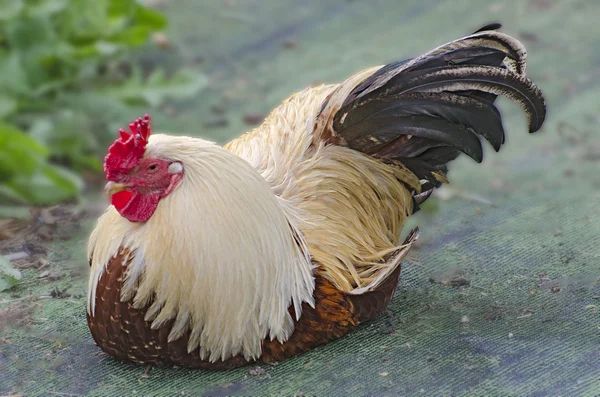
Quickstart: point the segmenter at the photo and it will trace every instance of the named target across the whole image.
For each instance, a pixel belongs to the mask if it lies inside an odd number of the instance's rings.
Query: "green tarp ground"
[[[14,291],[0,293],[0,308],[20,310],[21,325],[15,328],[0,323],[0,394],[17,393],[28,395],[406,395],[590,396],[600,394],[599,284],[600,268],[600,72],[599,23],[600,3],[593,1],[406,1],[404,5],[385,0],[370,2],[291,2],[232,2],[230,9],[212,2],[170,1],[165,7],[172,20],[171,37],[185,50],[168,56],[208,54],[204,66],[215,84],[194,103],[184,105],[175,115],[158,122],[179,131],[191,131],[223,141],[248,128],[243,123],[244,114],[265,112],[289,94],[316,81],[338,81],[365,66],[407,57],[459,36],[495,19],[504,22],[506,31],[522,37],[530,53],[529,74],[547,94],[550,115],[543,132],[528,136],[524,120],[515,107],[503,102],[508,145],[497,155],[488,147],[483,165],[462,157],[453,164],[450,175],[452,185],[445,189],[410,222],[422,226],[422,237],[410,260],[404,263],[402,280],[387,313],[342,339],[275,366],[251,367],[224,372],[210,372],[156,367],[146,374],[144,367],[120,363],[108,358],[94,345],[85,322],[85,292],[87,287],[86,240],[94,219],[84,222],[80,231],[68,241],[51,243],[50,272],[63,275],[57,281],[37,281],[39,270],[24,270],[25,282]],[[202,122],[216,117],[209,109],[227,96],[229,124],[219,130]],[[46,295],[54,289],[66,289],[72,296],[61,299],[27,299]]]

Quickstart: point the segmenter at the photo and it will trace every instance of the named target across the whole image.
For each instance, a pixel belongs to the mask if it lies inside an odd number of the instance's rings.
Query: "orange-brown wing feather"
[[[276,341],[263,341],[263,355],[260,360],[267,362],[280,361],[309,350],[343,336],[356,326],[357,322],[354,313],[354,308],[347,295],[339,290],[327,279],[317,273],[315,277],[315,290],[314,294],[315,304],[314,309],[304,302],[301,319],[295,324],[295,330],[291,337],[283,344]]]

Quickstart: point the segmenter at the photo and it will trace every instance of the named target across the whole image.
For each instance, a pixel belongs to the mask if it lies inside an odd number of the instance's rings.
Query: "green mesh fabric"
[[[600,144],[599,23],[600,3],[593,1],[516,1],[512,2],[434,1],[406,1],[402,7],[392,0],[368,2],[307,2],[300,5],[291,1],[224,7],[216,2],[177,1],[168,3],[165,9],[172,21],[170,36],[191,54],[207,53],[206,72],[217,71],[222,62],[224,72],[213,75],[214,86],[194,103],[181,106],[177,114],[157,122],[178,131],[190,131],[222,141],[248,128],[241,121],[248,112],[266,112],[292,92],[316,81],[339,81],[362,67],[412,55],[469,32],[490,21],[501,20],[505,31],[524,39],[530,53],[529,74],[547,94],[550,115],[542,132],[528,136],[523,117],[515,107],[502,102],[508,145],[497,155],[488,147],[483,165],[462,157],[451,165],[451,186],[440,191],[410,222],[407,228],[418,224],[423,232],[418,247],[404,264],[401,282],[387,313],[342,339],[275,366],[252,366],[225,372],[196,371],[173,368],[154,368],[146,375],[144,367],[115,362],[94,346],[85,321],[85,294],[87,286],[86,239],[95,219],[89,219],[70,240],[51,243],[49,271],[63,277],[54,281],[37,281],[39,270],[24,270],[25,283],[13,291],[0,293],[0,309],[19,310],[17,317],[0,324],[0,394],[53,395],[412,395],[590,396],[600,394],[599,306],[600,236],[599,174]],[[217,129],[201,124],[216,117],[209,109],[222,100],[223,92],[228,92],[230,125]],[[72,296],[62,299],[45,298],[53,288],[66,289]]]

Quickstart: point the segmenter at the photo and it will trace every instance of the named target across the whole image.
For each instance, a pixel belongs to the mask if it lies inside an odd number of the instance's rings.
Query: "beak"
[[[104,190],[105,192],[109,197],[118,192],[127,189],[128,186],[124,184],[110,181],[105,185]]]

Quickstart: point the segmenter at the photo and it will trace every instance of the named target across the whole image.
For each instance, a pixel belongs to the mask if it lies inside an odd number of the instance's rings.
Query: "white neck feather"
[[[293,332],[293,321],[287,309],[292,304],[299,319],[302,301],[313,305],[314,279],[312,273],[313,267],[301,236],[291,224],[286,208],[274,194],[264,179],[244,160],[216,145],[197,139],[153,134],[147,147],[147,154],[182,162],[185,174],[181,185],[160,202],[155,214],[145,223],[132,223],[120,216],[111,205],[101,218],[90,239],[88,253],[92,260],[88,300],[88,313],[94,314],[96,286],[109,260],[122,248],[128,248],[135,255],[129,267],[122,291],[121,300],[133,299],[135,307],[140,308],[153,301],[145,317],[156,329],[169,320],[175,319],[169,338],[170,342],[177,339],[187,330],[191,329],[188,351],[200,348],[200,356],[214,362],[242,353],[247,359],[260,357],[262,340],[268,336],[283,343]]]

